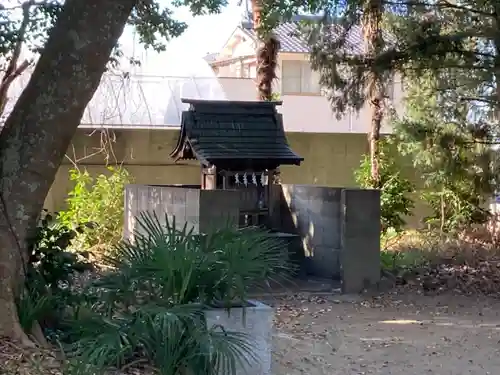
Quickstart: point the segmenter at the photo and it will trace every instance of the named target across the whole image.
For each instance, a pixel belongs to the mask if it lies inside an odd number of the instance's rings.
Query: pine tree
[[[424,182],[424,190],[422,196],[432,210],[432,215],[426,219],[427,223],[445,232],[464,228],[476,223],[485,223],[488,217],[487,203],[498,186],[498,175],[500,171],[499,159],[496,155],[497,151],[491,147],[490,140],[495,137],[490,133],[491,127],[478,126],[471,114],[469,102],[459,100],[461,96],[472,95],[476,87],[467,87],[467,79],[462,79],[462,86],[453,91],[453,96],[444,94],[439,89],[439,81],[432,72],[416,75],[406,85],[406,105],[407,111],[393,122],[400,152],[405,155],[409,155],[417,172]]]
[[[359,0],[331,1],[310,0],[305,4],[296,2],[276,3],[268,9],[270,22],[302,10],[314,13],[322,12],[327,16],[322,22],[304,27],[312,48],[312,67],[320,71],[323,87],[330,89],[329,98],[339,115],[350,108],[357,110],[374,96],[366,95],[366,89],[374,80],[369,78],[376,72],[380,83],[387,83],[392,75],[397,73],[402,77],[406,90],[417,90],[407,103],[408,114],[400,122],[400,128],[408,147],[420,149],[418,154],[413,154],[417,159],[429,157],[427,161],[420,160],[428,179],[432,168],[435,177],[441,176],[441,184],[467,179],[468,183],[460,187],[462,203],[468,199],[472,206],[478,207],[496,187],[495,175],[496,161],[489,145],[499,143],[500,89],[497,83],[500,79],[500,2],[492,0],[465,0],[458,2],[422,0],[404,0],[397,2],[382,0],[376,9],[383,9],[382,18],[384,29],[381,35],[382,43],[375,53],[369,50],[359,51],[348,40],[371,12],[366,12],[366,2]],[[481,195],[480,200],[461,194],[467,191],[477,197]]]
[[[379,180],[378,155],[378,146],[382,122],[389,106],[387,93],[388,85],[392,83],[391,72],[375,63],[376,57],[384,50],[386,42],[382,27],[385,8],[385,0],[368,0],[349,3],[314,0],[306,2],[305,8],[302,3],[271,3],[265,7],[265,24],[269,28],[301,11],[316,13],[320,11],[324,13],[322,20],[304,21],[299,29],[301,36],[307,40],[311,48],[310,57],[312,68],[320,73],[320,83],[338,118],[351,111],[359,112],[366,104],[371,110],[370,124],[366,126],[369,137],[371,172],[374,187],[377,187]]]
[[[431,218],[444,232],[487,220],[487,202],[498,187],[498,154],[491,146],[498,143],[500,103],[500,90],[497,84],[500,75],[500,62],[498,55],[500,44],[500,31],[497,26],[500,19],[497,13],[498,4],[492,1],[482,2],[468,0],[460,3],[432,2],[421,3],[417,6],[408,7],[408,14],[404,17],[393,17],[392,33],[397,36],[397,45],[386,54],[386,63],[401,72],[404,77],[407,96],[406,114],[397,123],[401,150],[410,154],[430,190],[423,196],[435,211]]]

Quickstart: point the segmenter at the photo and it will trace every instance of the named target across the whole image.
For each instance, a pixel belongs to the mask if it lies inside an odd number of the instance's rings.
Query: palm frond
[[[133,290],[150,299],[168,301],[171,305],[195,302],[209,303],[223,300],[227,305],[236,300],[243,300],[247,298],[248,291],[266,280],[285,278],[292,270],[284,242],[271,236],[269,232],[256,228],[236,229],[231,224],[202,235],[196,235],[185,225],[178,230],[174,219],[166,217],[162,222],[155,214],[144,213],[137,219],[138,225],[133,242],[125,241],[119,244],[108,261],[117,271],[105,277],[98,283],[101,289],[122,290],[122,297],[126,292]]]
[[[82,360],[82,364],[89,365],[94,368],[103,369],[109,366],[113,366],[119,368],[125,364],[127,360],[134,356],[135,344],[133,338],[130,334],[129,328],[131,324],[130,318],[125,317],[119,318],[107,318],[101,315],[94,314],[90,314],[74,322],[67,334],[80,338],[66,348],[71,356]]]
[[[20,324],[26,332],[30,333],[34,324],[44,317],[46,317],[48,312],[54,307],[54,301],[49,295],[43,296],[37,296],[36,293],[31,293],[27,291],[23,291],[16,301]]]
[[[240,332],[233,332],[227,331],[221,326],[217,326],[211,328],[207,337],[209,340],[208,344],[209,354],[209,358],[213,358],[212,367],[215,370],[213,374],[235,374],[238,368],[247,368],[256,364],[257,359],[256,354],[256,343],[252,341],[248,335]]]
[[[275,275],[284,275],[290,271],[286,249],[282,242],[270,236],[268,232],[255,228],[236,229],[231,224],[202,235],[195,234],[184,225],[180,229],[174,219],[166,217],[162,221],[154,214],[145,213],[138,218],[138,227],[133,241],[122,241],[107,259],[113,269],[90,286],[99,298],[89,307],[91,311],[85,316],[80,316],[77,323],[73,325],[73,337],[79,337],[70,349],[73,355],[84,359],[82,363],[93,368],[118,367],[134,356],[139,355],[151,362],[162,375],[197,374],[235,374],[237,369],[247,365],[255,359],[255,346],[246,334],[226,331],[220,327],[207,327],[204,312],[207,305],[220,305],[229,308],[236,302],[245,302],[250,288]]]

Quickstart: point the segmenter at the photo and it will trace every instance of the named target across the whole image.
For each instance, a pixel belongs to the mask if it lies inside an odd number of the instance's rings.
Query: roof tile
[[[274,29],[274,33],[280,42],[281,46],[281,52],[290,53],[310,53],[310,48],[306,40],[300,34],[298,22],[287,22],[279,25]],[[364,46],[363,38],[361,28],[358,26],[353,26],[348,35],[345,44],[347,49],[352,53],[359,54],[363,52]],[[254,29],[244,29],[254,38],[256,38],[256,33]],[[332,37],[334,37],[338,34],[332,33]]]
[[[257,164],[261,166],[265,164],[267,169],[275,168],[280,165],[289,164],[298,165],[303,159],[293,152],[288,145],[284,131],[281,115],[276,111],[276,103],[269,102],[217,101],[189,100],[191,107],[189,111],[184,111],[182,117],[181,134],[177,145],[171,156],[177,160],[182,159],[195,158],[205,165],[230,165],[238,167],[238,164],[253,165]]]

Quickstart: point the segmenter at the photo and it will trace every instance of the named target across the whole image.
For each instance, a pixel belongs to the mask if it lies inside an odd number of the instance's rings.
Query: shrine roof
[[[282,115],[277,112],[276,107],[280,102],[190,100],[184,99],[183,102],[190,104],[190,110],[182,112],[182,118],[180,134],[177,144],[171,155],[175,160],[190,159],[196,159],[206,166],[213,165],[224,168],[236,168],[240,169],[256,167],[268,169],[273,169],[281,165],[299,165],[303,159],[291,150],[286,138],[283,126]]]

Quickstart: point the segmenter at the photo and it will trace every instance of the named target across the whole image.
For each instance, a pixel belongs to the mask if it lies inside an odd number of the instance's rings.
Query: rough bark
[[[264,101],[269,101],[273,100],[273,91],[272,87],[273,81],[277,78],[276,75],[277,57],[280,46],[278,39],[271,34],[260,41],[260,46],[257,52],[257,83],[258,99]]]
[[[260,26],[261,22],[261,14],[262,8],[261,1],[263,0],[251,0],[252,19],[253,23],[254,30],[258,30]]]
[[[253,23],[253,27],[257,34],[258,38],[258,44],[256,56],[256,61],[257,65],[256,69],[257,71],[256,77],[257,75],[257,100],[266,100],[262,98],[262,94],[260,88],[262,78],[259,74],[259,70],[260,70],[263,63],[262,58],[262,54],[258,53],[261,47],[261,42],[258,31],[260,26],[261,14],[261,7],[260,0],[251,0],[252,17]]]
[[[276,77],[277,57],[280,46],[278,39],[272,35],[263,36],[259,30],[261,22],[261,13],[262,7],[261,0],[252,0],[251,4],[252,8],[253,25],[259,38],[256,56],[257,64],[257,99],[264,101],[271,101],[273,98],[272,84]]]
[[[0,324],[0,334],[28,344],[27,338],[20,326],[14,302],[14,292],[19,286],[20,277],[23,273],[23,258],[26,253],[26,241],[33,233],[46,196],[83,114],[85,108],[97,88],[111,53],[137,0],[66,0],[64,9],[51,33],[28,84],[7,120],[0,135]]]
[[[8,99],[7,94],[12,82],[24,72],[30,65],[31,61],[25,59],[20,65],[19,63],[21,52],[30,19],[30,8],[32,4],[28,2],[22,4],[23,12],[23,18],[19,30],[19,34],[17,42],[3,75],[0,85],[0,116],[2,115]]]
[[[262,38],[259,32],[261,21],[262,0],[251,0],[251,4],[254,29],[257,31],[259,45],[257,51],[256,57],[257,67],[256,71],[257,81],[257,99],[263,101],[273,101],[273,91],[272,87],[273,81],[277,78],[276,73],[277,63],[280,46],[279,40],[273,35],[269,35],[264,38]],[[275,173],[279,174],[279,167],[277,167]]]
[[[379,98],[375,98],[370,102],[371,112],[371,123],[369,137],[370,156],[371,168],[371,177],[373,181],[378,188],[380,178],[379,167],[379,149],[380,131],[383,118],[383,113],[381,100]]]
[[[371,177],[375,186],[378,186],[380,178],[379,167],[378,146],[380,135],[381,124],[383,117],[383,110],[384,94],[382,78],[376,66],[371,66],[367,81],[367,97],[371,112],[371,121],[369,138],[371,169]],[[381,31],[381,23],[382,19],[383,5],[381,0],[366,0],[362,21],[363,32],[365,41],[367,56],[373,58],[380,52],[383,46],[383,41]]]

